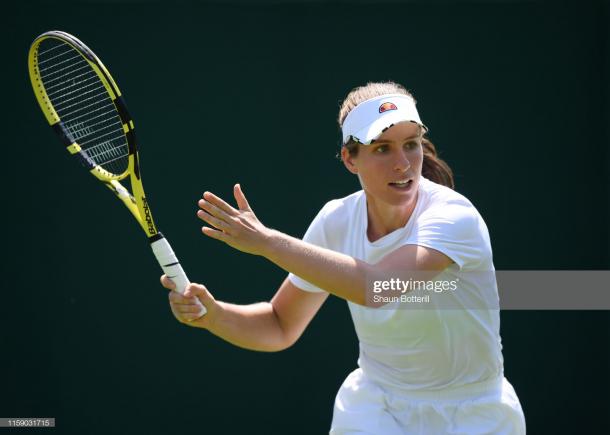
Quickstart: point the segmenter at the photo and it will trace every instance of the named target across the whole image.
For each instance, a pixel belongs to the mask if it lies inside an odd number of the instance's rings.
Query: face
[[[423,160],[422,141],[422,134],[420,126],[411,122],[402,122],[391,127],[370,145],[359,145],[357,157],[350,157],[346,149],[342,148],[342,158],[347,168],[353,173],[358,175],[362,186],[368,197],[387,204],[396,206],[414,204],[417,198],[417,192],[421,174]]]

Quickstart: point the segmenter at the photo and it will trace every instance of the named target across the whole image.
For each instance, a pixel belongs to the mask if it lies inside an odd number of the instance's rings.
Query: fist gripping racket
[[[141,226],[148,237],[154,254],[164,272],[176,285],[176,290],[183,293],[189,282],[169,243],[157,229],[144,193],[138,159],[137,143],[134,132],[134,124],[115,81],[99,59],[86,45],[70,34],[59,31],[49,31],[36,38],[30,47],[28,59],[29,74],[36,98],[50,126],[70,153],[92,174],[112,191],[126,206]],[[127,178],[131,181],[131,193],[119,182]]]

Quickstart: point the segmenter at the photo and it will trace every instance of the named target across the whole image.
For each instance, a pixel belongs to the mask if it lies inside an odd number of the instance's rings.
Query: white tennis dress
[[[444,279],[458,278],[459,286],[451,295],[453,309],[428,304],[424,309],[406,309],[398,303],[379,308],[371,308],[348,302],[360,345],[359,367],[347,377],[336,397],[331,434],[469,434],[525,434],[524,415],[514,389],[504,377],[499,326],[498,293],[493,271],[492,252],[487,228],[482,218],[470,201],[459,193],[421,177],[416,209],[405,226],[373,242],[368,241],[366,196],[363,191],[327,203],[312,222],[303,239],[307,242],[349,255],[372,264],[404,245],[418,245],[432,248],[445,254],[456,263],[444,272]],[[300,289],[311,292],[325,291],[290,273],[290,281]],[[479,272],[489,272],[479,279],[468,279]]]

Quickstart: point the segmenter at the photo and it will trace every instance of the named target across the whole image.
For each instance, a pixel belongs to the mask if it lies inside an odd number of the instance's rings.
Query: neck
[[[415,196],[414,200],[407,204],[393,205],[377,201],[367,194],[367,215],[368,219],[367,234],[369,241],[373,242],[396,230],[405,226],[414,211],[417,201],[418,194]]]

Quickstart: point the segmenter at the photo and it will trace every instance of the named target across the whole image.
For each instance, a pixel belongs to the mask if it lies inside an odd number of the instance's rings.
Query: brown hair
[[[411,93],[406,90],[402,85],[392,82],[370,82],[365,85],[353,89],[347,96],[343,102],[339,111],[338,122],[340,128],[342,128],[343,123],[349,112],[359,104],[369,99],[386,94],[403,94],[415,99]],[[454,187],[454,181],[452,171],[446,162],[439,158],[434,144],[424,135],[422,140],[423,156],[422,176],[436,183],[444,185],[453,189]],[[342,146],[345,146],[351,156],[356,156],[358,152],[358,143],[352,139]]]

